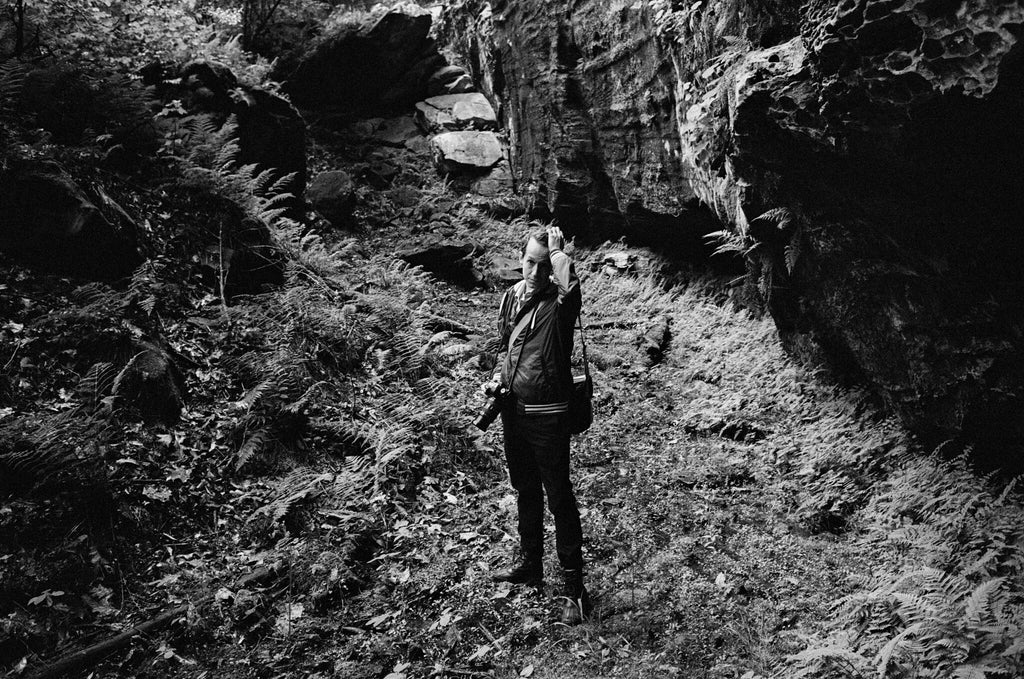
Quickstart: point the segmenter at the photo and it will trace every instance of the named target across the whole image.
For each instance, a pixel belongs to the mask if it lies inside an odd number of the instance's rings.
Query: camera
[[[475,427],[482,431],[486,431],[500,413],[509,395],[509,390],[505,387],[500,385],[493,388],[488,388],[485,393],[490,397],[473,423]]]

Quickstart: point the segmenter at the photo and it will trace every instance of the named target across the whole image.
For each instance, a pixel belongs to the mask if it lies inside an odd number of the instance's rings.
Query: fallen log
[[[136,637],[157,632],[167,627],[188,611],[190,605],[178,605],[120,634],[65,656],[57,661],[30,674],[26,675],[27,679],[56,679],[80,671],[107,656],[125,647]],[[273,567],[262,567],[240,578],[234,585],[234,589],[241,589],[265,582],[278,574],[278,569]],[[202,601],[212,599],[214,595],[207,595]]]
[[[623,320],[609,320],[607,321],[601,321],[589,322],[585,324],[585,329],[603,329],[607,328],[624,329],[628,329],[633,328],[637,325],[637,321]]]
[[[55,679],[80,670],[87,666],[94,664],[102,658],[126,646],[137,636],[156,632],[168,626],[188,611],[188,605],[182,605],[171,609],[116,636],[64,657],[56,662],[29,675],[29,679]]]
[[[480,333],[480,331],[462,323],[456,320],[444,317],[428,312],[419,312],[425,329],[435,332],[448,331],[466,336]]]

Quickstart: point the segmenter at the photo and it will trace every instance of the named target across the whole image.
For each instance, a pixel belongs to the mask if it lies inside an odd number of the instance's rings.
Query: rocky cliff
[[[757,286],[787,345],[800,354],[815,354],[872,385],[929,445],[952,439],[973,444],[990,464],[1009,466],[1024,461],[1024,379],[1021,215],[1024,211],[1024,52],[1020,45],[1024,8],[1020,3],[953,0],[864,0],[796,2],[782,0],[622,1],[462,0],[451,4],[444,18],[443,39],[468,62],[499,110],[508,131],[516,183],[567,225],[639,235],[666,228],[697,234],[711,229],[700,216],[706,207],[728,226],[724,244],[746,258],[751,288]]]

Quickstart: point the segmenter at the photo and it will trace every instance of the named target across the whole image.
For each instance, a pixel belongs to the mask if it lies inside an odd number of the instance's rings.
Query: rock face
[[[1018,41],[1024,10],[1019,3],[967,0],[757,1],[687,3],[512,0],[498,3],[462,0],[446,14],[442,34],[473,68],[509,133],[511,166],[520,186],[536,186],[536,198],[569,225],[579,214],[592,231],[610,223],[626,234],[646,230],[677,213],[676,228],[687,229],[691,205],[703,204],[734,229],[736,241],[751,249],[748,280],[758,287],[787,344],[797,353],[825,357],[848,374],[871,384],[927,444],[954,438],[972,443],[994,465],[1020,466],[1024,458],[1024,282],[1022,278],[1024,187],[1024,50]]]
[[[444,17],[442,32],[473,70],[475,79],[498,109],[501,126],[508,130],[511,159],[518,186],[533,190],[535,201],[566,226],[609,235],[646,228],[692,229],[698,237],[715,228],[699,205],[680,160],[681,153],[675,105],[678,80],[670,52],[663,47],[641,3],[536,1],[493,3],[466,1]]]
[[[447,63],[438,52],[434,40],[428,37],[432,19],[429,11],[412,5],[404,5],[373,18],[362,24],[346,26],[317,44],[295,63],[282,65],[274,76],[286,82],[285,89],[297,105],[306,108],[330,109],[343,119],[365,117],[388,111],[407,109],[427,95],[427,84],[431,75]]]

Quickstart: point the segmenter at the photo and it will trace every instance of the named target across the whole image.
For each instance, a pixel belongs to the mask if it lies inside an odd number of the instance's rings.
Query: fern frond
[[[274,390],[279,386],[278,381],[273,375],[263,380],[247,392],[240,400],[236,402],[236,406],[245,410],[251,410],[255,404],[259,402],[264,395]]]
[[[1005,505],[1010,496],[1016,488],[1022,477],[1020,476],[1016,476],[1009,481],[996,499],[993,504],[1000,507]]]
[[[978,625],[986,623],[993,616],[992,601],[1005,582],[1005,578],[1000,577],[988,580],[977,586],[967,599],[964,611],[966,620],[969,625]]]
[[[29,71],[29,67],[15,59],[11,58],[0,63],[0,112],[8,111],[12,108],[11,103],[20,97]]]
[[[323,493],[326,488],[335,481],[335,474],[329,473],[311,472],[307,470],[298,470],[290,474],[276,485],[273,497],[270,502],[256,510],[249,518],[249,521],[258,516],[268,516],[272,522],[278,522],[282,520],[301,503],[314,499]]]
[[[108,303],[116,297],[115,291],[107,285],[98,282],[94,282],[75,288],[70,294],[70,298],[77,305],[81,307],[89,307],[95,305],[100,305]]]
[[[91,366],[84,377],[80,381],[76,389],[77,394],[93,408],[98,406],[106,394],[110,393],[117,371],[111,362],[100,362]]]
[[[264,195],[270,195],[272,196],[286,193],[287,189],[291,186],[298,176],[298,172],[293,172],[285,174],[281,177],[271,186],[266,190]]]
[[[800,257],[802,240],[797,233],[786,246],[784,250],[785,258],[785,262],[787,273],[792,274]]]
[[[37,486],[51,482],[58,482],[101,473],[103,469],[100,447],[110,441],[118,431],[106,419],[93,415],[84,415],[79,408],[58,414],[43,420],[23,437],[23,448],[0,454],[0,471],[6,480],[17,479],[14,492],[26,492]]]
[[[188,118],[181,124],[188,139],[195,143],[204,143],[215,135],[218,129],[215,121],[211,115],[207,114],[199,114]]]
[[[258,196],[265,195],[277,172],[276,168],[269,167],[256,174],[252,179],[252,189],[254,194]]]
[[[777,224],[780,228],[788,224],[792,218],[792,213],[787,207],[779,207],[768,210],[756,217],[750,221],[765,221]]]
[[[414,392],[424,401],[431,401],[441,399],[448,396],[451,390],[448,382],[441,379],[428,377],[416,381],[413,385]]]
[[[894,654],[898,652],[905,640],[919,633],[925,626],[925,622],[918,622],[908,627],[890,640],[883,647],[878,653],[875,658],[878,674],[881,678],[887,676],[888,668]]]
[[[771,299],[773,286],[773,277],[774,275],[772,266],[763,266],[758,281],[758,290],[762,297],[767,301]]]
[[[239,450],[236,456],[235,469],[239,471],[255,456],[261,455],[271,444],[273,441],[268,431],[264,430],[260,430],[249,436]]]
[[[953,679],[986,679],[989,673],[994,673],[1003,674],[998,668],[993,668],[982,665],[972,664],[958,666],[953,672]]]
[[[148,351],[144,350],[136,353],[125,365],[116,376],[110,391],[115,395],[121,393],[121,386],[124,380],[128,378],[132,373],[141,357],[145,355]]]

